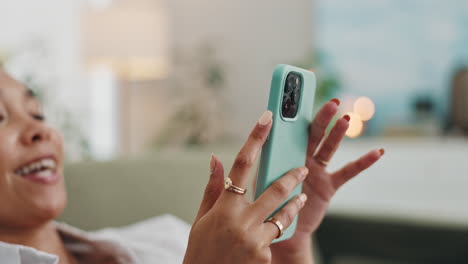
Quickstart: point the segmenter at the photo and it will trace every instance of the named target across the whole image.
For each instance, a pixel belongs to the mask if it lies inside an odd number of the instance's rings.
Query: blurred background
[[[66,168],[70,201],[62,220],[86,229],[125,225],[157,214],[172,213],[190,222],[194,218],[207,177],[210,153],[215,152],[228,168],[246,136],[266,107],[271,75],[276,64],[285,63],[313,70],[318,80],[315,111],[327,100],[337,97],[341,100],[340,115],[351,114],[351,128],[329,169],[336,169],[373,148],[385,147],[387,153],[380,162],[339,191],[321,228],[317,233],[315,246],[319,263],[468,263],[468,212],[466,208],[468,179],[468,2],[461,0],[354,0],[240,1],[184,0],[17,0],[0,3],[0,63],[11,75],[25,83],[39,94],[50,123],[61,130],[65,138],[68,164]]]

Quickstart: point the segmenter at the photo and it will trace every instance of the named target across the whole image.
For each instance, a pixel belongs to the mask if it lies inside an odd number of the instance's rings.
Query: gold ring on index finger
[[[243,195],[246,194],[247,190],[239,187],[232,184],[232,180],[228,177],[226,177],[224,182],[224,186],[225,190],[229,191],[234,193]]]

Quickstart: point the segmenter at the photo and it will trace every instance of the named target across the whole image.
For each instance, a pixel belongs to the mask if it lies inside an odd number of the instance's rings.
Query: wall
[[[87,104],[88,96],[87,91],[83,86],[81,75],[79,39],[78,28],[80,2],[75,0],[45,0],[39,1],[22,0],[2,1],[0,5],[0,53],[9,53],[13,55],[17,55],[26,51],[39,50],[39,46],[45,47],[46,56],[33,59],[27,55],[16,57],[14,64],[8,70],[17,78],[29,69],[34,70],[38,77],[45,80],[46,90],[50,93],[47,102],[48,106],[66,111],[74,116],[73,122],[86,124],[87,116]],[[67,118],[62,111],[56,111],[52,114],[47,115],[52,124],[58,124],[60,118]],[[74,143],[70,143],[66,145],[73,154]]]
[[[227,102],[226,109],[229,128],[236,137],[244,138],[256,120],[266,108],[271,75],[275,65],[281,63],[292,63],[304,56],[311,50],[313,41],[313,1],[309,0],[288,1],[280,0],[260,0],[256,1],[242,0],[232,1],[194,0],[171,0],[167,2],[171,20],[171,31],[174,56],[178,56],[182,53],[195,52],[195,49],[204,43],[209,42],[217,46],[220,60],[226,64],[227,72]]]
[[[292,2],[278,0],[240,1],[217,1],[161,0],[166,7],[169,19],[169,27],[170,59],[176,59],[182,54],[194,54],[202,44],[211,43],[217,47],[217,52],[221,61],[226,65],[226,77],[225,106],[227,128],[235,138],[244,138],[248,131],[266,107],[271,75],[274,66],[279,63],[294,63],[312,49],[313,21],[312,0],[300,0]],[[0,49],[18,50],[32,39],[41,39],[50,51],[50,57],[47,63],[38,62],[43,71],[50,73],[53,77],[55,89],[54,100],[67,107],[77,118],[84,128],[89,128],[90,108],[90,91],[82,68],[80,25],[81,5],[83,1],[73,0],[47,0],[41,1],[18,0],[1,2],[0,14]],[[154,111],[138,110],[140,116],[146,113],[154,120],[147,123],[161,124],[161,118],[151,113],[162,113],[156,104]],[[179,68],[175,65],[172,72],[177,74]]]
[[[56,77],[56,87],[59,87],[59,95],[65,98],[73,97],[73,100],[68,100],[68,103],[81,109],[85,109],[79,99],[83,97],[83,93],[79,89],[80,71],[78,37],[79,2],[74,0],[46,0],[40,1],[17,0],[13,1],[2,1],[0,11],[0,50],[13,51],[21,51],[34,40],[41,40],[47,48],[50,55],[49,61],[50,63],[48,71]]]

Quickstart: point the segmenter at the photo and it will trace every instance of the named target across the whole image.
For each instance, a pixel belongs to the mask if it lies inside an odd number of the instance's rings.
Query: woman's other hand
[[[310,125],[307,153],[306,166],[309,170],[309,174],[304,182],[302,191],[309,197],[307,202],[299,215],[296,231],[292,238],[272,245],[272,250],[274,258],[273,263],[312,263],[311,248],[311,235],[315,232],[322,221],[331,200],[333,196],[340,187],[348,181],[375,163],[384,153],[384,149],[379,149],[373,150],[346,165],[342,168],[333,172],[328,172],[326,168],[328,163],[332,158],[342,140],[349,125],[350,117],[346,115],[337,120],[330,132],[325,138],[326,129],[337,112],[340,101],[337,99],[333,99],[325,104],[320,110]]]

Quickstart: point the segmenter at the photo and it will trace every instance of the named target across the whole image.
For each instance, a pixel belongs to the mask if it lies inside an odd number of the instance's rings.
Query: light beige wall
[[[167,24],[168,38],[162,41],[169,44],[169,53],[167,57],[171,62],[171,75],[168,81],[149,80],[144,82],[133,81],[123,81],[119,85],[126,85],[127,92],[119,103],[123,109],[121,117],[121,138],[119,147],[124,155],[137,154],[149,148],[149,143],[158,137],[172,115],[171,111],[177,110],[171,102],[179,98],[174,98],[174,88],[179,96],[192,97],[201,93],[203,88],[199,79],[191,75],[180,82],[178,75],[187,73],[187,69],[203,63],[202,59],[197,54],[202,46],[208,44],[216,48],[216,56],[225,67],[226,73],[226,81],[223,107],[225,122],[219,122],[219,126],[225,127],[229,134],[235,139],[243,139],[262,112],[266,107],[271,75],[275,65],[281,63],[294,63],[311,51],[313,42],[313,0],[286,1],[282,0],[262,0],[250,1],[246,0],[228,1],[200,0],[161,0],[153,2],[159,13],[164,13],[168,19]],[[151,25],[147,26],[148,35],[152,32]],[[121,0],[133,4],[131,0]]]
[[[271,75],[275,65],[281,63],[293,63],[306,54],[313,47],[313,0],[298,0],[294,1],[274,0],[247,0],[225,1],[203,0],[167,0],[166,4],[169,12],[172,50],[174,56],[192,51],[203,43],[214,43],[218,48],[219,57],[227,65],[227,90],[225,94],[228,99],[226,106],[229,128],[236,137],[243,138],[259,116],[266,107]]]
[[[120,114],[121,121],[119,134],[120,138],[120,144],[119,148],[122,154],[127,155],[137,155],[146,150],[153,148],[156,141],[156,137],[163,130],[168,119],[171,115],[171,102],[167,101],[168,95],[167,83],[163,81],[153,80],[147,80],[143,81],[123,81],[119,82],[120,98],[119,102],[122,108]]]
[[[0,1],[0,53],[6,52],[17,60],[26,52],[40,52],[44,48],[43,61],[19,62],[11,67],[12,74],[22,75],[26,72],[31,71],[43,78],[49,78],[57,100],[64,100],[74,96],[74,100],[69,100],[66,104],[79,111],[87,108],[82,106],[86,96],[80,89],[79,72],[80,63],[79,54],[79,37],[77,33],[79,18],[79,2],[75,0],[45,0],[41,1],[22,0]]]

